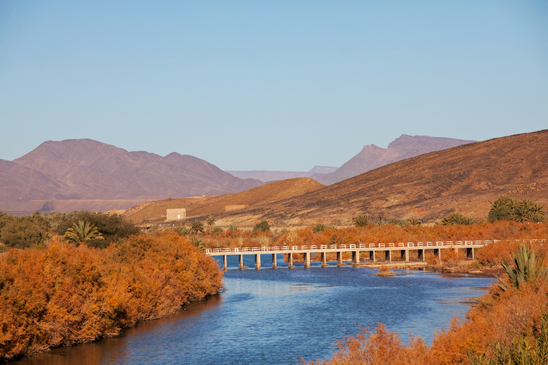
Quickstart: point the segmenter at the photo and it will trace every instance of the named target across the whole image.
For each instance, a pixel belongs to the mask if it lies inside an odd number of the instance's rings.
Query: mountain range
[[[478,218],[485,219],[493,202],[502,195],[512,196],[520,200],[527,198],[548,208],[548,129],[536,132],[516,135],[467,144],[410,158],[392,163],[326,187],[314,190],[305,194],[224,215],[225,220],[251,223],[266,219],[272,222],[280,221],[286,224],[306,225],[321,222],[332,224],[352,224],[352,219],[359,214],[366,214],[370,219],[389,218],[405,219],[413,217],[427,221],[437,220],[453,212],[458,212]]]
[[[314,166],[311,170],[307,171],[271,171],[265,170],[243,171],[235,171],[227,170],[227,172],[239,178],[253,178],[265,182],[269,182],[290,179],[305,177],[317,180],[320,176],[331,173],[337,170],[337,167],[325,166]]]
[[[390,143],[387,148],[382,148],[373,144],[364,146],[362,150],[339,168],[327,166],[316,166],[309,171],[226,171],[239,178],[251,178],[266,182],[302,177],[309,177],[319,182],[324,185],[330,185],[358,175],[382,166],[398,161],[423,154],[455,147],[461,145],[476,142],[474,141],[439,137],[419,136],[402,135]]]
[[[27,213],[34,210],[47,211],[64,211],[69,205],[71,209],[90,209],[90,207],[102,207],[97,201],[116,205],[109,208],[128,208],[140,201],[163,198],[223,194],[239,192],[264,184],[256,179],[240,179],[201,159],[191,156],[172,153],[164,157],[148,152],[130,152],[114,146],[87,139],[77,140],[47,141],[25,155],[12,161],[0,160],[0,209],[12,213]],[[78,200],[83,204],[74,204]]]
[[[427,153],[443,150],[461,145],[476,142],[465,140],[437,137],[421,136],[413,136],[402,134],[401,136],[390,143],[386,149],[377,146],[373,144],[364,146],[361,152],[356,155],[336,170],[332,172],[314,177],[315,180],[325,185],[330,185],[395,162]]]
[[[307,172],[267,171],[234,171],[230,174],[203,160],[192,156],[172,153],[164,157],[143,151],[130,152],[117,147],[92,140],[84,139],[45,142],[29,153],[12,161],[0,160],[0,210],[14,214],[27,214],[37,210],[43,212],[81,210],[103,211],[113,209],[127,209],[143,202],[160,199],[220,195],[242,192],[259,186],[266,182],[298,177],[310,177],[323,184],[328,185],[396,161],[433,151],[440,150],[472,142],[447,138],[402,135],[385,149],[372,145],[365,146],[362,151],[339,168],[322,166],[317,166]]]

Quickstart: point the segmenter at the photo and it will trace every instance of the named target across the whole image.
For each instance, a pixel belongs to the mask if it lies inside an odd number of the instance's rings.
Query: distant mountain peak
[[[394,162],[432,152],[446,149],[474,142],[476,141],[470,141],[441,137],[416,136],[403,134],[390,143],[387,148],[382,148],[372,144],[364,146],[361,152],[348,161],[335,171],[315,178],[319,182],[325,185],[333,184]]]
[[[89,139],[71,139],[60,141],[46,141],[30,152],[8,164],[12,175],[0,181],[0,198],[16,202],[37,197],[48,200],[63,196],[72,199],[102,200],[179,197],[226,194],[240,192],[263,184],[257,180],[236,178],[204,160],[190,155],[182,155],[176,152],[171,153],[165,157],[143,151],[129,152],[121,148]],[[34,184],[38,180],[43,181],[43,188],[37,189]]]

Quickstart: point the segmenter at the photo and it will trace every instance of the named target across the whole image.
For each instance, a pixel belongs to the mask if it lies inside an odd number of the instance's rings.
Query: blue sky
[[[369,143],[383,147],[402,134],[435,136],[480,140],[548,128],[548,1],[539,1],[271,1],[24,1],[0,0],[0,159],[13,160],[48,140],[89,138],[130,150],[144,150],[162,155],[177,152],[202,158],[225,170],[308,170],[315,165],[340,166]]]

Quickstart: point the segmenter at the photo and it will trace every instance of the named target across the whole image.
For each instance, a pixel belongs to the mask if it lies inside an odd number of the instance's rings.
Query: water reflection
[[[54,349],[47,353],[39,354],[13,362],[8,363],[12,365],[16,364],[35,365],[75,365],[79,364],[86,365],[113,364],[129,364],[126,360],[130,351],[131,353],[132,341],[127,339],[141,338],[144,336],[158,337],[169,336],[170,332],[176,329],[181,321],[187,321],[197,317],[218,306],[223,302],[222,295],[216,295],[202,302],[193,303],[171,316],[156,320],[143,322],[134,327],[128,329],[120,336],[104,339],[93,343],[83,344],[74,347]],[[108,355],[109,360],[105,363],[105,355]],[[150,351],[152,348],[142,348],[146,351]]]
[[[404,335],[411,333],[423,336],[429,343],[435,330],[447,325],[454,315],[463,316],[468,309],[466,302],[482,293],[493,279],[447,276],[424,272],[397,270],[398,276],[381,278],[373,275],[377,271],[361,268],[331,266],[327,268],[295,269],[229,270],[225,275],[225,292],[202,303],[195,303],[171,317],[144,323],[126,331],[122,336],[70,348],[60,349],[17,362],[22,365],[118,364],[294,364],[301,356],[307,360],[326,359],[332,354],[334,341],[359,330],[359,326],[374,325],[379,321]],[[245,265],[253,267],[253,257]]]

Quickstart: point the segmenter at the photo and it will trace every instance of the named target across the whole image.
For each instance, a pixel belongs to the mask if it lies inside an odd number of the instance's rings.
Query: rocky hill
[[[246,190],[261,185],[260,181],[252,179],[239,179],[196,157],[172,153],[164,157],[148,152],[132,152],[110,145],[87,139],[45,142],[29,153],[11,162],[3,160],[0,172],[0,209],[24,213],[30,208],[41,210],[64,210],[59,208],[69,202],[80,201],[84,204],[78,209],[92,209],[86,201],[118,201],[109,209],[120,208],[121,202],[126,200],[134,205],[136,201],[174,197],[197,196],[232,193]]]
[[[400,219],[414,217],[427,221],[439,219],[453,212],[459,212],[479,218],[485,218],[493,201],[504,194],[521,199],[530,199],[548,208],[548,129],[538,132],[516,135],[463,145],[410,158],[381,167],[333,185],[298,196],[231,214],[227,219],[247,220],[253,222],[264,219],[294,223],[310,224],[316,222],[351,224],[352,218],[359,214],[365,214],[374,219],[379,217]]]
[[[465,144],[475,142],[464,140],[438,137],[418,136],[410,136],[404,134],[390,143],[386,149],[377,146],[373,144],[364,146],[361,152],[359,153],[332,173],[315,176],[315,180],[325,185],[333,184],[388,164],[427,153],[446,149]]]

